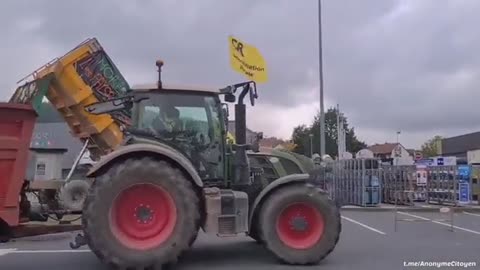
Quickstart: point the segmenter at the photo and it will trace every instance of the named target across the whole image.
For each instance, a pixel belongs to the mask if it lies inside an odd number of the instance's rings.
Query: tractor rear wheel
[[[84,204],[83,223],[86,240],[91,249],[103,263],[119,268],[128,268],[141,269],[150,267],[156,268],[169,263],[174,263],[182,252],[189,248],[189,243],[198,231],[196,224],[200,214],[198,208],[199,200],[191,183],[181,171],[164,161],[158,161],[148,158],[141,159],[129,159],[122,163],[112,167],[108,172],[95,181]]]
[[[319,262],[332,252],[338,242],[341,230],[341,223],[339,210],[324,191],[307,185],[289,185],[275,190],[267,199],[262,206],[261,212],[259,216],[259,222],[260,235],[266,247],[281,260],[289,264],[297,264],[301,265],[310,264],[315,264]]]

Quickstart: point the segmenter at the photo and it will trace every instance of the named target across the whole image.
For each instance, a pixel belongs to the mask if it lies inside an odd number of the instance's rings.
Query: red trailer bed
[[[4,222],[10,226],[16,226],[19,222],[19,195],[23,185],[27,167],[30,143],[34,127],[35,120],[37,115],[30,105],[6,103],[0,103],[0,223]]]

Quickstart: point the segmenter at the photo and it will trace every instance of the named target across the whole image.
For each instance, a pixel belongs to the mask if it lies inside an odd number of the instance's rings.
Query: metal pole
[[[313,134],[309,134],[310,140],[310,156],[312,159],[313,155]]]
[[[65,180],[65,183],[70,181],[71,176],[72,178],[73,173],[78,165],[82,157],[86,151],[90,141],[87,139],[84,144],[84,145],[81,150],[73,164]]]
[[[321,158],[325,153],[325,125],[324,104],[323,81],[323,69],[322,46],[322,29],[321,4],[321,0],[318,0],[318,28],[319,34],[318,32],[319,44],[319,81],[320,103],[320,148]]]
[[[399,139],[400,131],[397,131],[397,140],[396,145],[397,143],[396,147],[398,147],[399,141]],[[395,157],[395,165],[398,165],[398,160],[399,156],[398,158],[396,154]]]
[[[341,146],[341,136],[340,121],[340,117],[339,104],[337,104],[337,153],[338,151],[337,155],[338,159],[340,159],[340,155],[342,151]]]

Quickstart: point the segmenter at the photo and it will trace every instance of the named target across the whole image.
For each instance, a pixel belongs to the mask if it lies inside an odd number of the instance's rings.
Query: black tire
[[[188,247],[192,247],[198,236],[198,229],[197,227],[196,232],[189,241]]]
[[[285,263],[298,265],[317,264],[333,251],[339,240],[341,229],[341,219],[339,210],[334,203],[325,192],[315,187],[302,184],[284,186],[274,191],[263,203],[259,217],[259,223],[260,235],[267,249],[271,251],[275,256]],[[324,230],[320,239],[314,243],[314,245],[306,249],[297,249],[286,245],[280,238],[276,228],[277,220],[283,209],[292,203],[299,203],[297,202],[305,203],[311,206],[323,216],[324,226]]]
[[[9,242],[12,237],[13,236],[12,231],[9,225],[1,219],[0,220],[0,243],[5,243]]]
[[[82,219],[86,242],[91,249],[103,263],[121,269],[131,268],[135,269],[154,268],[160,268],[166,264],[175,263],[179,255],[189,248],[189,243],[197,232],[195,221],[199,219],[200,214],[198,208],[199,200],[191,183],[181,171],[164,161],[158,161],[148,158],[141,159],[129,159],[113,167],[94,182],[85,201]],[[156,185],[164,189],[172,198],[176,208],[176,220],[174,230],[163,243],[152,248],[142,250],[129,247],[118,240],[111,228],[110,211],[116,197],[125,188],[137,183],[146,183]]]
[[[257,219],[258,221],[258,217],[254,217],[252,221],[251,229],[248,234],[248,236],[254,240],[257,244],[263,244],[263,242],[262,238],[259,233],[258,224]]]

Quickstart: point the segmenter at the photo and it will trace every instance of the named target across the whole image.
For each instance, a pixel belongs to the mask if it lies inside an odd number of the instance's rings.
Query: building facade
[[[396,157],[405,158],[411,156],[409,152],[404,146],[399,143],[385,143],[383,144],[376,144],[372,145],[367,148],[368,149],[373,152],[375,158],[386,159],[388,159]]]
[[[442,139],[440,144],[441,154],[443,156],[456,156],[457,160],[466,162],[468,160],[469,152],[473,152],[480,149],[480,132],[471,133],[452,137]]]

